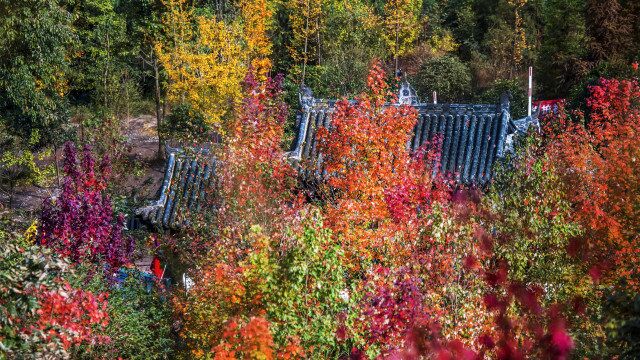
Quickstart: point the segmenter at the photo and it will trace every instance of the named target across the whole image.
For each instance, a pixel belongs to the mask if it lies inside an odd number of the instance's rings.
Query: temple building
[[[418,120],[414,128],[412,136],[407,145],[410,150],[414,151],[435,139],[439,138],[440,152],[439,165],[436,170],[455,179],[460,184],[483,186],[489,182],[492,176],[493,165],[508,152],[512,150],[514,137],[526,132],[530,125],[538,126],[537,119],[528,117],[516,120],[512,119],[510,112],[509,95],[505,94],[494,104],[460,104],[448,103],[438,104],[421,102],[412,86],[405,80],[400,86],[397,104],[389,104],[388,106],[411,105],[418,111]],[[288,156],[297,167],[305,180],[320,180],[327,175],[323,168],[322,156],[317,145],[316,134],[319,127],[330,128],[332,115],[335,109],[336,100],[315,99],[312,92],[308,87],[303,87],[300,93],[301,110],[297,118],[295,142]]]
[[[439,165],[434,169],[452,177],[459,184],[474,186],[484,186],[491,180],[494,164],[512,150],[515,137],[526,132],[530,125],[538,126],[536,118],[512,119],[510,112],[509,95],[505,94],[494,104],[438,104],[421,102],[412,86],[405,80],[399,88],[398,102],[387,106],[409,105],[415,107],[419,115],[411,137],[407,145],[412,152],[438,137],[440,149]],[[188,223],[188,213],[199,211],[206,203],[206,189],[216,178],[216,161],[208,149],[184,149],[167,147],[167,158],[163,181],[156,200],[136,210],[136,216],[149,226],[164,230],[181,228]],[[297,115],[296,134],[291,151],[286,155],[298,170],[302,181],[322,181],[327,174],[323,169],[322,155],[317,145],[316,136],[319,126],[330,127],[336,101],[314,98],[311,88],[302,86],[300,93],[300,110]]]

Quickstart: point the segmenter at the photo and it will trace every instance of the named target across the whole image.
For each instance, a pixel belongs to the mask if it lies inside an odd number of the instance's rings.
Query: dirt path
[[[114,164],[113,179],[116,183],[114,187],[118,195],[126,196],[135,195],[136,199],[140,200],[152,198],[159,187],[163,173],[164,162],[157,160],[158,141],[155,115],[140,115],[123,121],[123,134],[127,151],[123,164]],[[26,186],[15,189],[13,196],[11,209],[27,212],[33,212],[38,210],[46,198],[57,195],[59,191],[56,183],[49,187]],[[0,192],[0,210],[9,208],[9,198],[8,194]],[[58,160],[62,159],[59,153]]]

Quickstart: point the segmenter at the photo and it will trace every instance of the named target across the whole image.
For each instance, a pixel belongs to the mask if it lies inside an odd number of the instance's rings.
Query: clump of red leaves
[[[89,261],[97,263],[105,263],[114,269],[128,262],[134,246],[133,238],[123,235],[124,219],[122,214],[114,216],[111,200],[105,191],[110,173],[109,159],[105,157],[97,170],[90,147],[84,146],[82,160],[78,162],[75,146],[69,142],[64,147],[64,180],[62,192],[56,199],[46,199],[42,211],[39,244],[55,249],[57,253],[70,258],[73,262]]]
[[[265,231],[282,232],[282,226],[295,208],[295,197],[292,191],[295,185],[295,172],[283,155],[280,145],[288,112],[287,105],[283,100],[282,77],[270,78],[263,82],[258,82],[251,70],[244,81],[244,98],[235,120],[231,125],[222,159],[222,167],[219,174],[220,182],[219,189],[222,202],[217,216],[225,237],[236,238],[244,236],[251,225],[262,225]]]
[[[358,320],[366,337],[366,344],[383,344],[387,347],[382,350],[384,355],[404,346],[404,342],[410,330],[419,324],[423,316],[423,296],[420,290],[420,279],[407,268],[401,268],[394,270],[382,267],[376,267],[370,271],[364,284],[361,314]]]
[[[253,358],[254,359],[274,359],[274,354],[273,349],[274,345],[272,336],[269,329],[269,322],[265,319],[261,317],[253,317],[245,324],[240,324],[234,320],[229,321],[223,332],[221,342],[212,349],[216,360],[229,360]]]
[[[439,317],[426,318],[421,322],[415,322],[406,334],[403,347],[392,352],[390,358],[404,359],[425,357],[441,359],[480,359],[491,358],[505,360],[536,358],[543,358],[561,360],[568,359],[575,345],[568,331],[559,304],[545,309],[541,303],[542,289],[538,286],[521,284],[508,279],[508,269],[504,263],[492,265],[489,263],[482,267],[469,268],[470,273],[479,276],[483,276],[486,287],[483,299],[485,311],[492,315],[490,326],[481,334],[473,339],[471,345],[467,339],[448,338],[443,336]]]
[[[106,327],[109,321],[107,310],[107,293],[97,295],[80,289],[72,288],[68,283],[63,285],[61,289],[56,291],[50,291],[42,287],[36,294],[39,305],[37,322],[32,328],[30,332],[37,329],[43,333],[47,342],[61,340],[64,350],[69,350],[72,346],[87,343],[93,345],[106,342],[108,338],[96,335],[94,330],[96,326]]]
[[[423,157],[411,155],[406,145],[417,119],[417,112],[413,107],[405,105],[394,106],[394,96],[385,80],[385,74],[379,62],[374,62],[367,80],[369,92],[357,97],[354,103],[345,100],[339,101],[336,105],[330,128],[320,127],[317,134],[328,177],[325,194],[330,194],[326,214],[328,225],[343,239],[348,256],[352,257],[352,264],[357,265],[362,260],[380,260],[397,257],[407,248],[393,245],[399,232],[416,229],[415,222],[420,213],[427,213],[431,203],[436,197],[432,180]]]
[[[588,117],[578,112],[571,115],[564,112],[549,120],[560,124],[559,129],[550,136],[549,147],[550,158],[561,171],[562,180],[566,186],[566,192],[575,209],[573,217],[586,230],[584,236],[575,240],[569,249],[572,254],[581,257],[588,266],[594,280],[617,283],[625,283],[636,289],[640,288],[639,276],[640,250],[640,213],[637,208],[640,198],[640,124],[640,87],[637,80],[600,79],[598,84],[589,88],[591,96],[587,99]]]

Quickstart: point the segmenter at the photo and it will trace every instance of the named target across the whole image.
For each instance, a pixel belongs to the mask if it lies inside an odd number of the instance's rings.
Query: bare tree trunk
[[[305,30],[305,35],[304,50],[303,55],[304,53],[303,68],[301,82],[302,83],[304,83],[306,72],[306,68],[308,56],[309,25],[310,9],[310,1],[312,0],[307,0],[307,9],[306,13]]]
[[[55,169],[56,174],[57,186],[60,187],[60,186],[59,165],[57,156],[57,152],[58,148],[55,141],[53,142],[53,146],[54,154],[53,152],[54,157]]]
[[[125,74],[124,80],[123,82],[125,99],[126,119],[128,119],[131,117],[130,112],[130,96],[128,86],[129,75],[127,70]]]
[[[106,49],[107,53],[106,60],[107,62],[105,66],[103,78],[103,86],[104,104],[105,108],[108,108],[108,95],[107,91],[108,81],[109,70],[110,58],[110,41],[109,34],[107,31],[106,39],[107,43],[106,44]]]
[[[398,75],[398,62],[399,42],[399,19],[397,18],[398,14],[396,14],[396,20],[395,43],[395,50],[394,54],[395,68],[394,76]]]
[[[317,52],[318,65],[321,65],[322,61],[321,52],[321,43],[320,24],[320,20],[318,17],[316,20],[317,41],[317,46],[316,44]]]
[[[14,193],[16,185],[14,181],[11,181],[10,188],[8,203],[8,208],[11,209],[13,208],[13,205]]]
[[[161,129],[164,118],[164,112],[162,108],[161,94],[160,81],[159,66],[158,61],[156,57],[152,55],[153,57],[152,63],[154,71],[155,102],[156,116],[158,139],[158,151],[157,155],[158,159],[164,159],[164,139],[161,133]]]

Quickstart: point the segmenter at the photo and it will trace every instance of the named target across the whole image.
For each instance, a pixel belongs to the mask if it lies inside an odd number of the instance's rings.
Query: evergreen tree
[[[617,60],[625,58],[628,50],[630,49],[632,40],[632,23],[629,17],[623,10],[622,6],[618,0],[587,0],[587,33],[590,37],[588,46],[591,57],[594,61],[609,60]]]
[[[67,72],[68,68],[69,48],[74,38],[71,26],[71,15],[58,0],[26,0],[22,1],[0,0],[0,58],[0,122],[4,123],[9,133],[27,140],[35,130],[41,134],[39,145],[53,144],[67,120],[67,101],[65,96],[68,90]]]
[[[549,0],[543,10],[544,16],[543,21],[544,25],[542,41],[538,61],[537,71],[539,82],[542,86],[544,95],[548,97],[564,97],[572,85],[588,71],[588,65],[585,60],[587,50],[585,45],[587,41],[585,18],[585,5],[584,0]]]

